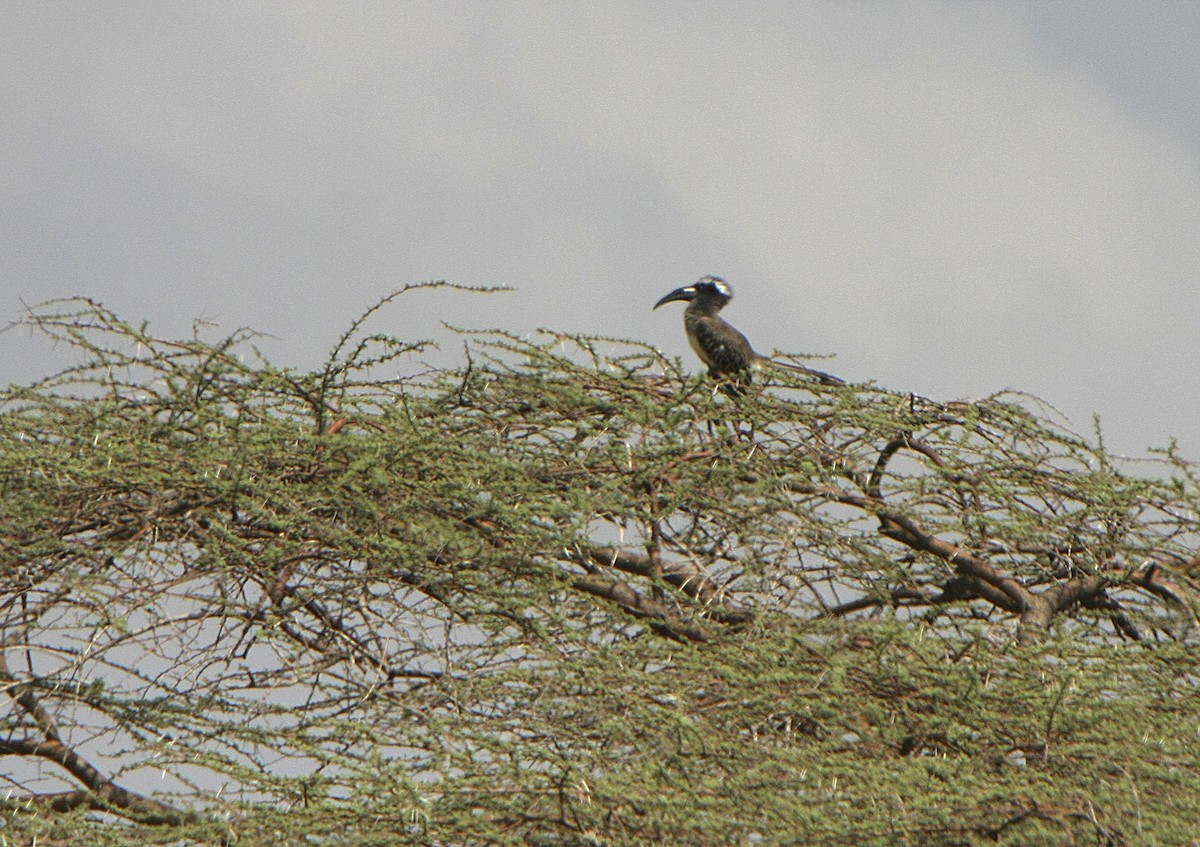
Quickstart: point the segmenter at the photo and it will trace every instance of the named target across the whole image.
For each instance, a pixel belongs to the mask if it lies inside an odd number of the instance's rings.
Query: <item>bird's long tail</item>
[[[802,373],[815,378],[824,385],[837,386],[843,386],[847,384],[845,380],[825,372],[804,366],[780,361],[773,359],[765,359],[765,363],[797,372]]]

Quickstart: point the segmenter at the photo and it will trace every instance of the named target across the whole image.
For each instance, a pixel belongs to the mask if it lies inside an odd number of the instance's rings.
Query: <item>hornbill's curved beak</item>
[[[657,308],[667,303],[675,301],[690,301],[695,299],[697,293],[695,285],[678,288],[666,295],[657,302],[652,310]]]

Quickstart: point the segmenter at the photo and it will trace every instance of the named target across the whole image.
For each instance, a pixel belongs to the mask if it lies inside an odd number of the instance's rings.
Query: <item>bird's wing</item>
[[[757,357],[746,337],[729,323],[718,317],[703,316],[691,321],[687,328],[689,340],[698,356],[709,366],[711,372],[724,375],[733,375],[750,369]]]

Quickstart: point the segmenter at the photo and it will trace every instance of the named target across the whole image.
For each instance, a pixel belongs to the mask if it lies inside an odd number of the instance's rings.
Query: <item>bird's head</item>
[[[691,301],[701,299],[707,299],[714,303],[719,309],[732,299],[733,293],[731,288],[722,278],[714,276],[706,276],[691,285],[674,290],[659,300],[653,308],[656,309],[666,303],[676,301]]]

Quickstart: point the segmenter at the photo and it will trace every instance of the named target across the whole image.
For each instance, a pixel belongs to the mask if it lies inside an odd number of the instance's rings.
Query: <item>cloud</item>
[[[648,309],[663,291],[709,272],[727,275],[739,292],[729,314],[763,349],[840,353],[836,370],[923,392],[978,396],[1006,386],[1031,388],[1085,416],[1094,407],[1121,420],[1139,444],[1162,438],[1140,429],[1150,370],[1155,392],[1195,391],[1184,376],[1168,374],[1161,351],[1188,343],[1197,314],[1192,291],[1200,270],[1198,141],[1143,111],[1086,65],[1051,54],[1016,7],[952,4],[583,4],[359,5],[56,7],[18,14],[4,36],[0,101],[13,119],[0,129],[6,191],[0,210],[14,224],[0,236],[0,274],[8,304],[80,291],[176,332],[199,315],[280,335],[283,357],[310,365],[358,311],[399,283],[436,278],[517,285],[520,293],[484,304],[434,296],[405,308],[386,329],[417,336],[435,330],[439,319],[525,330],[541,325],[652,339],[672,354],[691,356],[674,321]],[[1167,414],[1161,425],[1177,432],[1195,409]]]

